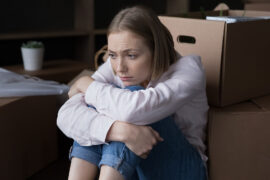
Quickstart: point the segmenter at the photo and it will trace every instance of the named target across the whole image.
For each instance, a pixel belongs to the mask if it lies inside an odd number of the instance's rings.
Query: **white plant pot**
[[[23,48],[23,47],[21,48],[22,56],[23,60],[24,68],[26,71],[34,71],[42,69],[43,61],[44,52],[44,48]]]

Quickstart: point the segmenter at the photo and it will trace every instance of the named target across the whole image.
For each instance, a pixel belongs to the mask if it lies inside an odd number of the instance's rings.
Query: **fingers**
[[[140,156],[142,159],[146,159],[150,153],[152,151],[149,151],[145,153]]]
[[[70,98],[77,93],[73,87],[71,87],[68,93],[69,98]]]
[[[159,135],[159,133],[152,128],[151,129],[152,131],[155,136],[156,139],[161,142],[165,140]]]
[[[140,156],[142,159],[146,159],[148,156],[145,154],[144,154]]]

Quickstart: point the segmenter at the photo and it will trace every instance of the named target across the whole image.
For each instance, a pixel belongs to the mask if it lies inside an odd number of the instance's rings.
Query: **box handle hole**
[[[180,43],[184,43],[195,44],[196,43],[196,39],[195,38],[191,36],[179,35],[177,38],[177,42]]]

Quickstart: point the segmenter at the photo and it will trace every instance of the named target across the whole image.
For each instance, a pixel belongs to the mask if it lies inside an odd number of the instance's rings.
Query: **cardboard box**
[[[269,51],[270,43],[270,20],[266,20],[242,22],[228,24],[222,21],[214,21],[198,19],[203,14],[197,13],[192,13],[188,18],[160,16],[160,19],[173,35],[176,50],[182,55],[197,54],[201,56],[206,71],[207,81],[207,93],[210,105],[217,106],[223,106],[237,103],[255,97],[261,96],[270,93],[270,73],[269,69],[270,65],[270,55]],[[256,11],[243,11],[232,10],[228,11],[224,11],[222,15],[241,16],[270,16],[270,12]],[[219,16],[219,11],[207,12],[207,15]]]
[[[270,129],[269,131],[270,123],[270,96],[269,96],[223,108],[210,108],[209,117],[208,135],[209,165],[209,175],[211,180],[252,180],[256,179],[265,180],[269,179],[270,175],[269,167],[270,161]]]
[[[247,3],[244,5],[244,9],[247,10],[251,10],[266,11],[270,11],[270,1],[268,2],[252,3]]]
[[[270,2],[270,0],[248,0],[244,2],[251,3],[263,3]]]
[[[18,180],[22,180],[27,178],[56,160],[58,156],[57,134],[56,117],[59,106],[58,96],[34,96],[32,97],[10,98],[0,98],[0,119],[1,123],[0,130],[0,139],[1,145],[0,152],[1,156],[0,171],[0,179]]]

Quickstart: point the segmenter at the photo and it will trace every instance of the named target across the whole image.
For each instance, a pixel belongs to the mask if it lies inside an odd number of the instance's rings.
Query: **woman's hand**
[[[163,141],[163,138],[161,138],[158,132],[153,129],[149,126],[140,126],[127,123],[119,121],[115,121],[107,135],[106,141],[120,141],[126,144],[126,146],[138,156],[142,158],[146,159],[148,155],[153,148],[158,142]]]
[[[69,98],[78,93],[85,93],[88,87],[94,80],[94,79],[88,76],[83,76],[81,77],[76,81],[75,82],[71,87],[68,93]]]
[[[153,129],[149,126],[140,126],[134,125],[130,128],[128,137],[125,141],[126,146],[137,155],[141,157],[142,158],[146,159],[148,155],[155,145],[159,142],[163,141],[163,138],[161,138],[158,132]]]

